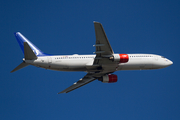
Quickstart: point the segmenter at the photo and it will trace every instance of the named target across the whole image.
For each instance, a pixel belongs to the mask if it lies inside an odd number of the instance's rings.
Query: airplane
[[[93,55],[80,55],[76,54],[72,55],[53,55],[44,53],[19,32],[14,33],[17,40],[21,49],[24,54],[23,62],[18,66],[10,72],[14,72],[29,65],[33,65],[34,66],[52,70],[61,71],[82,71],[87,72],[87,74],[72,85],[64,90],[58,93],[58,94],[63,93],[67,93],[78,88],[91,82],[97,79],[98,80],[104,83],[114,83],[118,81],[117,75],[113,74],[112,73],[116,71],[123,70],[147,70],[164,68],[169,66],[173,64],[174,63],[170,60],[162,56],[153,54],[121,54],[117,53],[115,54],[110,44],[103,27],[101,23],[97,22],[94,22],[95,33],[96,37],[96,41],[95,45],[92,45],[97,49],[96,50]]]

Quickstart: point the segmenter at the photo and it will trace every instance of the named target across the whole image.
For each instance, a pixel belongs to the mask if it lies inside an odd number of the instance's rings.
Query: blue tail
[[[24,53],[24,42],[27,42],[28,44],[36,55],[37,56],[49,56],[49,54],[44,53],[32,43],[25,37],[19,32],[15,32],[17,33],[14,33],[17,40],[20,46],[23,53]]]

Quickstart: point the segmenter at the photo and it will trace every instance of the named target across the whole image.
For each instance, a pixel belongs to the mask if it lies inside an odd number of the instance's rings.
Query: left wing
[[[96,44],[94,45],[96,48],[96,52],[94,52],[96,55],[94,63],[94,65],[101,65],[105,63],[109,63],[113,62],[109,60],[110,57],[114,57],[113,56],[114,53],[112,48],[111,46],[104,30],[102,24],[98,22],[94,22],[95,33],[96,37]]]
[[[95,80],[97,78],[91,77],[93,76],[88,73],[87,75],[86,75],[78,81],[73,84],[73,85],[58,93],[58,94],[63,93],[67,93],[78,88],[91,82]]]

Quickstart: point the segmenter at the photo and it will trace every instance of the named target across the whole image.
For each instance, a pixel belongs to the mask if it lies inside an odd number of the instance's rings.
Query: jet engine
[[[110,59],[114,59],[112,60],[120,63],[125,63],[129,61],[129,57],[128,54],[114,54],[114,57],[113,58],[111,57]]]
[[[105,75],[98,79],[99,80],[104,83],[112,83],[117,82],[117,75],[111,74],[107,74],[109,75]]]

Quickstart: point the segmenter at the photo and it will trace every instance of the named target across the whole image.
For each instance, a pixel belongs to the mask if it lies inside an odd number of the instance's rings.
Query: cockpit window
[[[160,57],[164,58],[166,57],[162,56]]]

